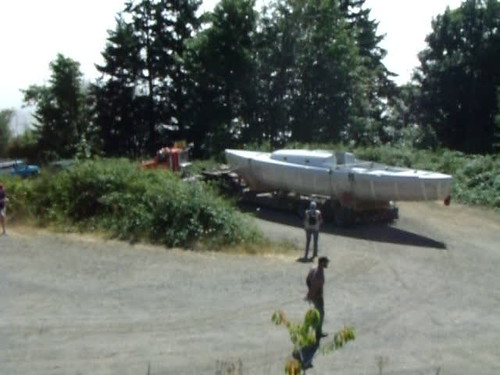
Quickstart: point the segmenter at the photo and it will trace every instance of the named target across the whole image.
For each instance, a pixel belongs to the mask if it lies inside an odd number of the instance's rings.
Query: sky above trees
[[[19,0],[0,2],[0,35],[2,35],[2,48],[4,52],[0,61],[0,108],[19,108],[22,103],[22,95],[20,91],[33,84],[43,84],[50,78],[49,65],[59,52],[79,62],[85,78],[91,80],[98,76],[94,64],[102,62],[101,53],[104,49],[108,30],[114,27],[116,14],[123,9],[125,0],[88,0],[84,2],[75,0]],[[380,22],[379,32],[387,35],[381,46],[389,52],[384,62],[388,69],[398,74],[397,83],[403,83],[408,80],[413,69],[419,63],[415,55],[425,47],[425,37],[431,30],[431,19],[445,10],[446,6],[453,8],[459,6],[461,0],[368,0],[367,5],[372,8],[372,17]],[[217,0],[204,0],[204,9],[212,9]],[[266,1],[260,0],[258,4]]]

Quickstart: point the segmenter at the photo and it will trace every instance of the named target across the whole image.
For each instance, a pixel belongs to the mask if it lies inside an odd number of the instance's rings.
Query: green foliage
[[[497,112],[495,116],[495,121],[494,140],[494,153],[498,153],[500,150],[500,86],[498,86],[497,89]]]
[[[256,0],[221,0],[212,12],[197,16],[201,0],[138,0],[126,2],[123,12],[117,15],[115,29],[110,32],[103,53],[104,63],[97,67],[103,76],[92,86],[91,95],[83,88],[78,63],[61,55],[50,65],[53,72],[49,86],[31,86],[25,93],[25,101],[37,105],[39,151],[47,159],[58,157],[86,157],[102,150],[105,156],[132,157],[150,155],[169,141],[183,139],[193,143],[196,157],[220,158],[223,149],[251,143],[268,148],[280,147],[289,142],[318,142],[326,140],[357,146],[403,145],[409,148],[436,148],[442,146],[471,153],[493,153],[498,149],[499,133],[499,20],[500,4],[494,0],[467,0],[457,9],[447,11],[433,22],[433,32],[427,37],[428,47],[420,55],[421,66],[413,83],[397,88],[391,80],[392,75],[382,62],[386,52],[379,46],[384,37],[377,32],[377,23],[371,16],[365,0],[270,0],[259,14],[255,8]]]
[[[486,156],[477,155],[475,156],[462,157],[462,163],[455,173],[454,194],[458,199],[468,203],[493,207],[499,210],[500,206],[500,157],[488,155]]]
[[[95,128],[92,120],[91,107],[84,86],[80,69],[79,63],[58,53],[57,58],[50,63],[51,77],[48,85],[39,86],[33,85],[24,91],[24,102],[36,107],[34,115],[37,122],[35,129],[40,157],[46,160],[50,160],[58,158],[71,158],[76,156],[89,157],[98,149],[98,142],[95,136]]]
[[[6,175],[2,175],[1,180],[4,186],[9,201],[8,206],[9,217],[14,220],[23,219],[31,219],[35,214],[33,211],[33,206],[29,203],[33,198],[34,194],[34,180],[27,179],[16,176]]]
[[[8,148],[8,154],[9,158],[13,158],[26,159],[32,161],[38,160],[38,154],[39,148],[37,144],[37,136],[33,130],[28,130],[23,133],[11,139]]]
[[[301,347],[308,346],[315,344],[317,340],[315,331],[320,321],[320,312],[316,309],[309,309],[305,314],[303,323],[295,323],[288,320],[286,315],[281,309],[272,314],[272,322],[276,325],[285,325],[289,333],[291,342],[292,342],[294,350],[296,350]]]
[[[9,124],[13,114],[13,110],[7,110],[1,110],[0,113],[0,157],[4,157],[7,152],[7,147],[11,136],[11,132],[9,126]]]
[[[304,347],[311,346],[317,342],[316,333],[316,329],[320,322],[320,314],[318,310],[313,308],[308,310],[305,314],[303,323],[295,323],[290,321],[282,309],[274,312],[271,319],[275,325],[284,325],[288,330],[294,351]],[[355,339],[354,327],[345,327],[333,335],[333,340],[325,344],[322,349],[322,354],[328,354],[340,349],[348,342]],[[298,375],[301,370],[300,362],[294,359],[289,359],[285,365],[285,372],[289,375]]]
[[[28,212],[37,217],[40,221],[62,225],[77,227],[83,230],[97,230],[109,232],[121,239],[135,240],[144,240],[165,245],[186,247],[201,246],[217,247],[230,245],[251,246],[259,243],[261,237],[245,216],[239,213],[227,202],[217,195],[214,190],[202,183],[186,183],[169,171],[151,170],[140,169],[136,164],[122,159],[81,161],[71,168],[56,174],[45,173],[39,179],[22,182],[17,179],[14,185],[6,184],[13,197],[13,208]]]
[[[161,134],[161,125],[178,125],[181,138],[185,136],[187,122],[186,117],[193,109],[190,105],[195,99],[188,95],[187,87],[191,84],[184,65],[185,42],[192,37],[200,22],[196,14],[201,1],[197,0],[179,0],[175,1],[155,0],[141,0],[139,1],[127,1],[123,12],[117,18],[117,24],[115,30],[109,32],[106,48],[103,54],[104,64],[96,68],[103,74],[103,78],[93,89],[97,105],[97,114],[106,155],[115,156],[135,156],[153,153],[166,143],[168,136]]]
[[[327,354],[333,352],[333,351],[341,349],[347,342],[355,340],[355,332],[353,327],[345,327],[339,331],[340,332],[335,333],[332,341],[328,343],[322,348],[322,353]]]
[[[139,84],[140,56],[140,49],[134,33],[134,28],[132,24],[128,24],[119,16],[115,30],[109,31],[109,35],[106,48],[103,54],[105,64],[96,68],[103,74],[104,79],[97,82],[92,89],[92,94],[95,99],[97,116],[97,122],[105,156],[126,156],[137,157],[145,152],[147,140],[147,120],[144,95],[136,95],[136,86],[143,88],[143,83]],[[154,116],[150,109],[150,116]]]
[[[432,22],[433,32],[425,38],[429,46],[418,55],[421,65],[415,76],[421,87],[418,104],[414,109],[419,115],[420,124],[432,125],[441,143],[445,147],[469,153],[493,153],[495,144],[495,117],[498,112],[497,89],[500,85],[500,20],[500,3],[496,0],[465,0],[458,9],[448,9]]]
[[[301,1],[277,0],[270,2],[269,8],[264,8],[260,23],[262,31],[257,35],[257,107],[257,121],[251,124],[254,129],[253,141],[260,143],[266,140],[274,146],[281,146],[290,139],[302,142],[329,139],[333,141],[351,140],[358,144],[370,144],[381,140],[381,121],[386,101],[393,95],[394,85],[389,79],[390,74],[381,61],[386,52],[378,45],[384,37],[377,35],[377,23],[370,18],[370,9],[366,8],[364,0],[322,1]]]
[[[206,15],[207,26],[189,44],[186,53],[186,65],[194,84],[191,88],[191,95],[199,100],[193,108],[193,125],[188,135],[194,143],[198,153],[207,153],[213,157],[233,144],[244,136],[251,118],[252,102],[254,94],[254,35],[256,31],[256,14],[254,10],[255,0],[222,0],[216,6],[212,13]]]

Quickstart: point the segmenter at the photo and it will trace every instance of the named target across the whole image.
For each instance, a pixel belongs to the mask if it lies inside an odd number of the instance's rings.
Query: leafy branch
[[[308,310],[305,314],[304,319],[302,323],[294,323],[288,319],[284,311],[279,310],[272,314],[272,322],[276,325],[284,325],[288,330],[293,347],[294,353],[298,353],[299,358],[302,360],[301,348],[313,346],[317,343],[316,330],[320,321],[320,314],[318,310],[313,308]],[[323,346],[321,351],[324,355],[340,349],[348,342],[355,339],[354,327],[347,326],[334,334],[332,341]],[[298,375],[302,370],[301,362],[294,358],[290,358],[285,365],[285,373],[289,375]]]

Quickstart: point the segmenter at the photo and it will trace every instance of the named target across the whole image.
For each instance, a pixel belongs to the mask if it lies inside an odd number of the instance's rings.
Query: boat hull
[[[272,154],[259,152],[227,149],[225,154],[231,169],[243,178],[250,189],[256,191],[269,191],[278,190],[291,191],[306,195],[320,195],[332,197],[339,199],[351,199],[371,201],[410,201],[443,200],[450,196],[452,177],[445,174],[419,170],[391,167],[375,163],[358,161],[348,164],[335,164],[330,161],[322,163],[314,159],[315,155],[305,159],[303,164],[295,163],[274,159]]]

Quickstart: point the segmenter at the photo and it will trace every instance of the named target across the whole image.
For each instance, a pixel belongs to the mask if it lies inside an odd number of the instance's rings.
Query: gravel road
[[[43,374],[226,374],[231,365],[242,368],[241,374],[283,374],[283,362],[292,352],[286,329],[272,325],[270,318],[275,309],[283,309],[292,320],[299,320],[308,307],[303,298],[306,290],[304,279],[311,264],[296,262],[303,252],[304,234],[298,219],[291,215],[261,210],[256,221],[269,238],[289,241],[291,251],[285,255],[260,256],[201,253],[103,240],[89,236],[58,234],[22,227],[10,227],[10,234],[0,240],[0,374],[38,375]],[[311,374],[500,374],[500,216],[490,211],[455,205],[448,207],[432,203],[400,203],[400,219],[393,226],[371,225],[343,231],[327,224],[320,237],[320,253],[330,256],[331,262],[326,274],[325,303],[325,330],[332,333],[345,325],[355,326],[357,338],[340,351],[329,355],[317,354]]]

